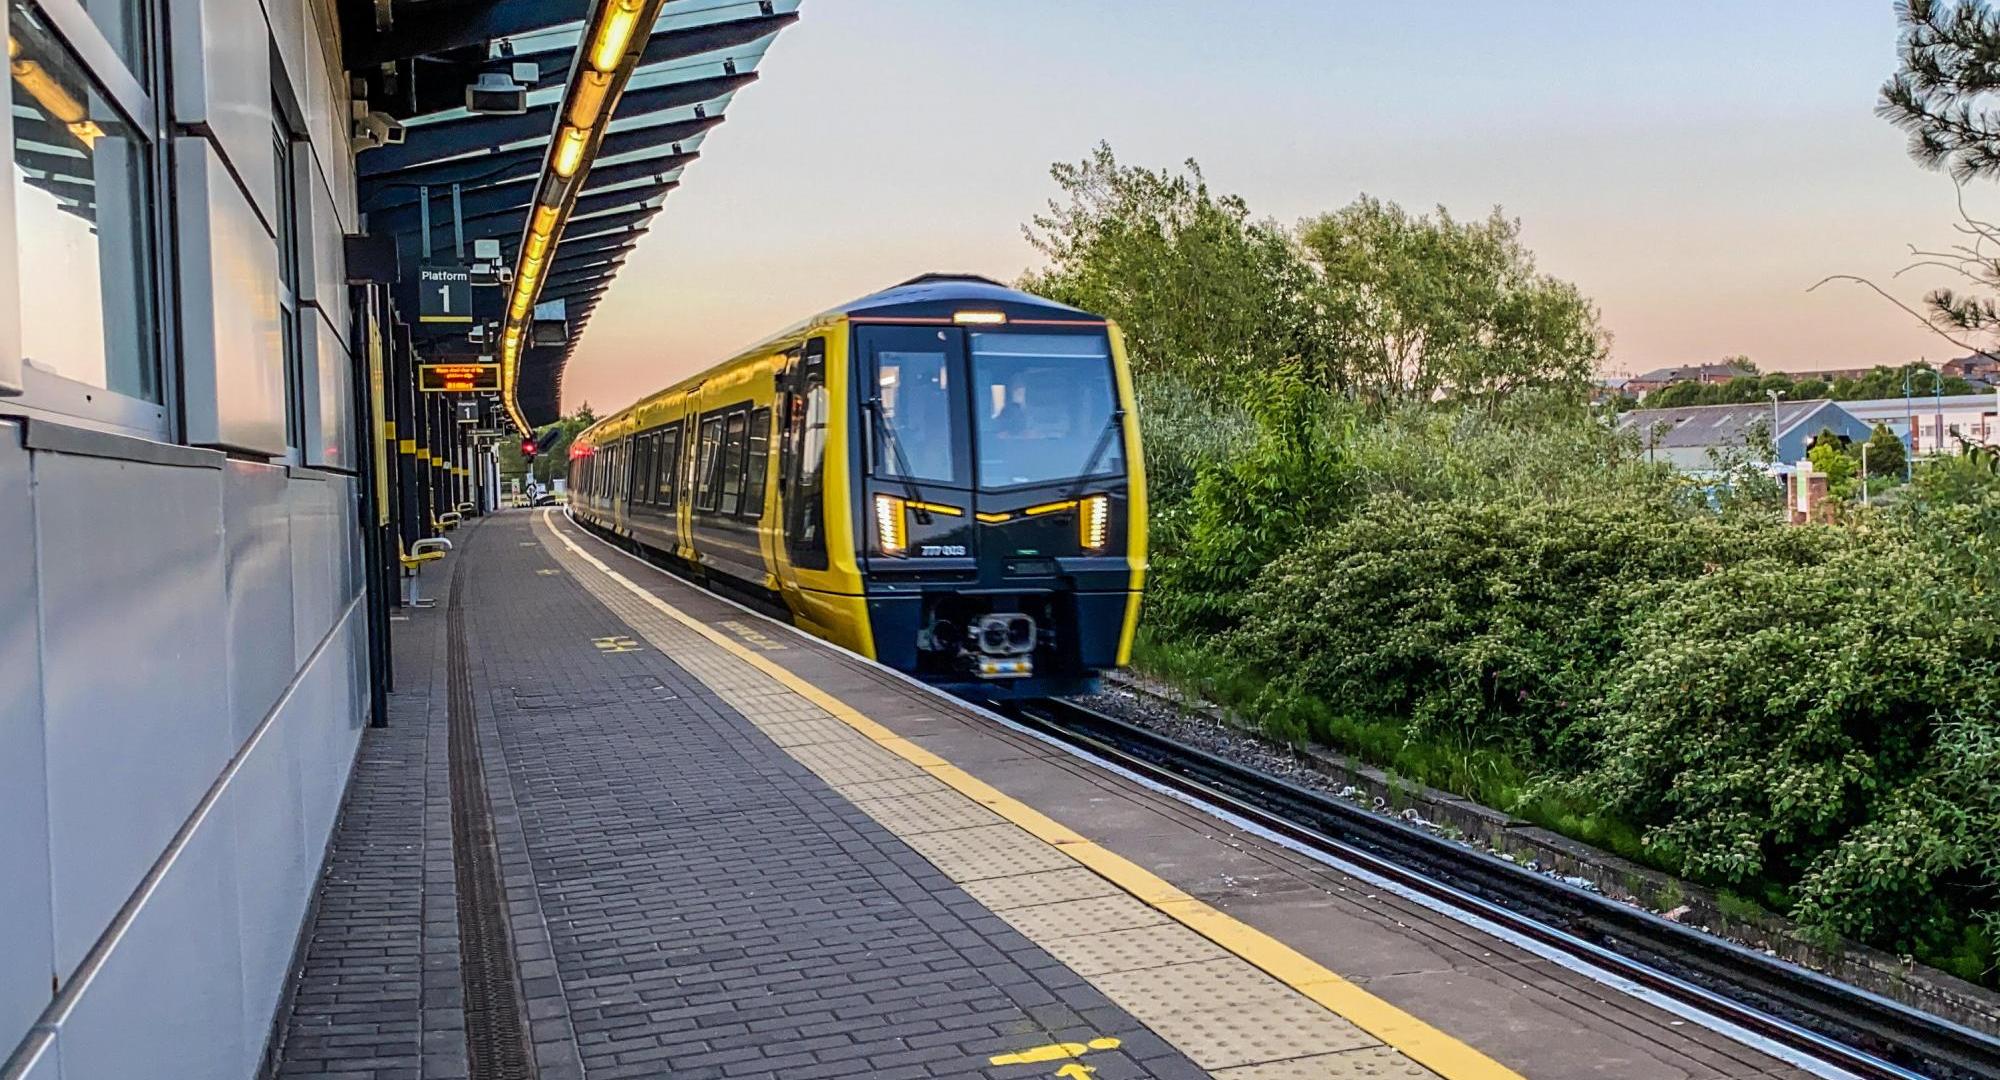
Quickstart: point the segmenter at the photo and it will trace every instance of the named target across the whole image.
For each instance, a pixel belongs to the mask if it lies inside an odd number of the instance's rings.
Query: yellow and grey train
[[[576,438],[569,457],[570,507],[575,519],[698,578],[747,590],[813,634],[955,692],[1000,699],[1063,695],[1089,689],[1101,671],[1128,662],[1146,573],[1146,496],[1137,409],[1120,332],[1106,319],[973,276],[930,274],[827,311],[597,423]]]

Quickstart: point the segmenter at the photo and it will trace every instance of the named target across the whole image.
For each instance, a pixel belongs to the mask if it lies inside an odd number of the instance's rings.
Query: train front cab
[[[858,435],[849,471],[864,538],[860,558],[874,656],[882,662],[958,692],[999,699],[1071,694],[1093,688],[1096,672],[1128,662],[1145,568],[1146,506],[1137,418],[1122,341],[1115,327],[1071,309],[1000,304],[945,316],[853,318],[850,429]]]

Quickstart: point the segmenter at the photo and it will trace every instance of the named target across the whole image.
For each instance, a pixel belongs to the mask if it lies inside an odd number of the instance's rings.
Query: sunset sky
[[[801,22],[780,37],[607,295],[567,371],[563,406],[617,407],[814,312],[927,270],[964,270],[1009,280],[1037,262],[1019,227],[1055,193],[1047,168],[1108,140],[1124,161],[1160,166],[1197,158],[1217,191],[1241,193],[1257,213],[1289,222],[1369,193],[1419,209],[1441,204],[1464,217],[1498,206],[1518,219],[1544,270],[1575,282],[1600,305],[1613,340],[1612,373],[1746,353],[1766,369],[1849,366],[1960,354],[1887,303],[1850,285],[1806,289],[1828,273],[1866,274],[1913,303],[1940,278],[1916,273],[1890,283],[1912,245],[1948,245],[1956,212],[1951,181],[1908,160],[1902,134],[1872,114],[1878,87],[1894,68],[1895,25],[1889,0],[1819,0],[1803,5],[1687,0],[1656,4],[1459,0],[1408,6],[1329,0],[804,0]],[[1970,206],[2000,212],[2000,184],[1969,189]]]

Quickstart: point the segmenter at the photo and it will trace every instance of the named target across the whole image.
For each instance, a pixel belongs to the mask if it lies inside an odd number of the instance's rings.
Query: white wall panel
[[[306,70],[304,55],[306,49],[319,47],[308,35],[313,18],[304,0],[262,0],[261,6],[270,30],[278,64],[283,68],[282,75],[297,93],[302,108],[306,95],[300,85]],[[273,72],[274,82],[279,74]]]
[[[349,301],[343,245],[344,226],[332,198],[324,184],[317,179],[315,171],[308,168],[299,190],[307,193],[307,214],[300,231],[302,246],[300,291],[302,300],[322,308],[327,323],[344,336],[350,324]]]
[[[311,347],[317,373],[311,422],[316,439],[309,445],[308,462],[313,465],[350,470],[355,468],[353,420],[352,359],[341,337],[330,329],[322,319],[315,319],[311,325],[316,331],[315,342]]]
[[[241,766],[230,782],[228,795],[237,809],[234,841],[240,923],[237,930],[242,958],[242,1029],[247,1033],[243,1048],[251,1057],[235,1075],[250,1077],[281,994],[324,846],[324,835],[309,837],[305,825],[302,768],[326,768],[328,763],[302,761],[308,730],[314,726],[343,726],[335,716],[312,713],[296,695],[287,697],[255,745],[248,748]]]
[[[290,546],[290,515],[286,495],[288,476],[284,467],[230,460],[224,468],[224,508],[226,619],[230,644],[231,746],[240,746],[273,707],[295,674]]]
[[[286,450],[284,365],[279,313],[276,244],[236,187],[210,143],[200,138],[175,139],[183,357],[188,441],[198,445],[223,446],[276,456]],[[273,155],[266,135],[266,157]]]
[[[224,621],[221,470],[171,467],[65,454],[39,453],[34,457],[36,531],[42,601],[43,679],[56,970],[66,978],[122,906],[234,752],[229,722]]]
[[[294,81],[300,90],[309,137],[326,183],[335,196],[335,206],[345,231],[355,231],[355,189],[350,138],[352,123],[345,76],[333,62],[327,50],[332,45],[324,40],[315,42],[304,53],[305,69]]]
[[[36,589],[36,552],[28,452],[21,447],[19,425],[0,422],[0,551],[8,554],[0,560],[0,763],[0,959],[0,1058],[21,1039],[50,1000],[54,967],[49,842]]]
[[[339,530],[352,527],[352,521],[339,518],[331,497],[332,485],[325,481],[294,478],[288,488],[292,542],[291,547],[294,603],[294,667],[303,665],[307,657],[333,626],[335,616],[344,603],[338,581]]]
[[[273,94],[270,65],[272,46],[271,30],[257,0],[169,0],[172,33],[173,109],[176,121],[207,130],[248,193],[268,231],[277,207],[273,137]]]
[[[131,924],[81,994],[61,1029],[64,1075],[72,1079],[133,1077],[216,1078],[243,1076],[245,1032],[240,951],[236,931],[238,917],[236,852],[233,831],[236,806],[226,789],[133,915]]]

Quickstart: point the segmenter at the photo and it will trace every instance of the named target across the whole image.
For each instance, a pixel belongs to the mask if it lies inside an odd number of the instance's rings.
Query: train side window
[[[787,424],[785,527],[790,562],[797,568],[823,570],[830,565],[824,533],[823,480],[829,406],[828,392],[825,382],[825,339],[815,338],[805,342],[795,391],[791,396],[792,414]]]
[[[752,413],[749,420],[745,475],[744,496],[739,514],[746,519],[756,520],[762,517],[764,507],[769,453],[771,410],[760,407]]]
[[[747,415],[740,409],[728,415],[725,426],[722,474],[722,494],[718,508],[722,514],[734,516],[740,513],[744,484],[743,469],[746,455]]]
[[[649,476],[651,464],[652,442],[651,435],[638,436],[633,440],[634,480],[629,500],[636,505],[643,505],[650,502],[649,487],[636,481],[636,478]]]
[[[658,437],[660,449],[656,462],[654,482],[655,500],[658,505],[670,508],[675,505],[674,479],[679,458],[681,428],[677,424],[661,431]]]
[[[720,468],[722,459],[721,450],[723,419],[720,415],[704,418],[700,425],[700,451],[697,472],[699,483],[697,507],[705,511],[713,511],[717,506],[721,497]]]

